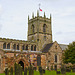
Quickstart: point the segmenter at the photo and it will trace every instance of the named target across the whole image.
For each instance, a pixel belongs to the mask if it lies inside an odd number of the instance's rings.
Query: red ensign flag
[[[41,11],[42,11],[42,9],[38,9]]]

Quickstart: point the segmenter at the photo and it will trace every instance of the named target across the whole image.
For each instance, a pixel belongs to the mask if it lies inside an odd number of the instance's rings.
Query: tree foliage
[[[72,42],[72,43],[68,45],[68,49],[65,50],[67,51],[65,51],[63,59],[64,63],[70,63],[75,64],[75,42]]]

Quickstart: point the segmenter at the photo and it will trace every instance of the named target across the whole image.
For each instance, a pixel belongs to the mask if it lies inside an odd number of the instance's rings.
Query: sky
[[[47,18],[50,18],[50,13],[52,17],[52,32],[53,38],[52,36],[53,41],[56,41],[61,44],[68,44],[73,42],[74,40],[75,42],[75,0],[0,0],[0,38],[7,38],[14,39],[23,40],[27,40],[28,23],[28,14],[31,20],[32,16],[32,14],[33,12],[36,17],[37,11],[39,8],[39,3],[41,4],[40,8],[44,11],[41,12],[39,12],[40,16],[43,16],[44,14],[45,11],[45,13]]]

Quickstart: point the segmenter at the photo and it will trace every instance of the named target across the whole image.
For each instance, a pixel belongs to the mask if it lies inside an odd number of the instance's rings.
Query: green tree
[[[70,63],[75,64],[75,42],[72,42],[72,43],[68,45],[68,47],[65,52],[64,54],[63,61],[63,62],[67,64],[68,63]]]

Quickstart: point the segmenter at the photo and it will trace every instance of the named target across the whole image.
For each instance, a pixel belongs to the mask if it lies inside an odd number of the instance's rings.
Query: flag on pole
[[[39,11],[42,11],[42,9],[40,9],[40,5],[42,4],[39,4]]]
[[[43,10],[39,8],[40,12],[41,11]]]

